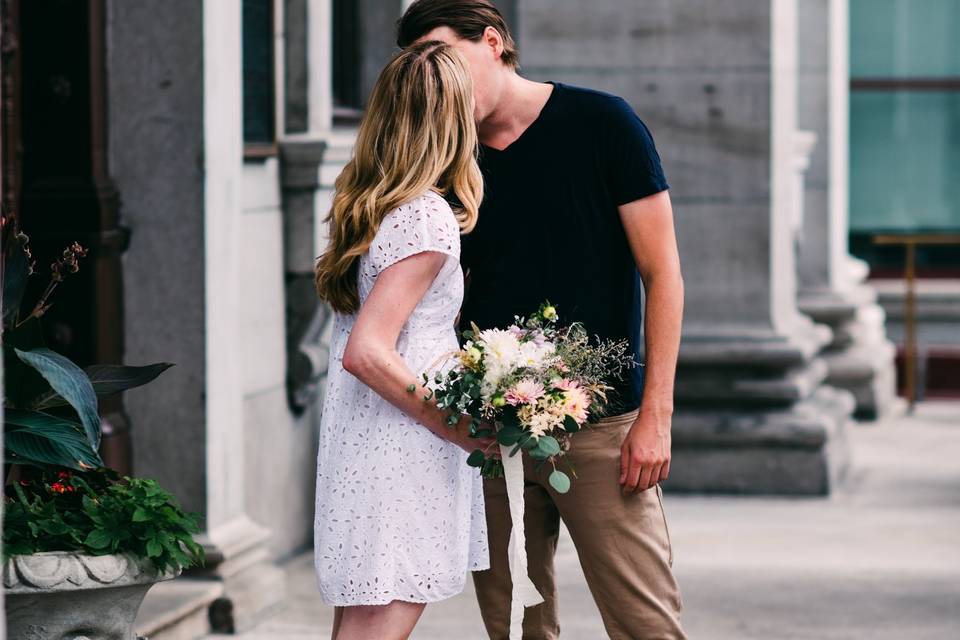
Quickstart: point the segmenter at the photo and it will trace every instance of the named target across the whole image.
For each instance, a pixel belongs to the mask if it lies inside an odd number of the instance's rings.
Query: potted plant
[[[98,452],[101,435],[97,398],[146,384],[173,365],[164,362],[145,366],[97,365],[82,368],[44,344],[40,323],[55,288],[71,273],[75,273],[86,249],[73,242],[51,266],[51,281],[27,315],[20,312],[29,275],[35,272],[27,236],[16,227],[16,218],[3,219],[2,274],[2,340],[4,363],[4,518],[2,561],[9,637],[27,640],[68,637],[135,638],[134,623],[140,604],[153,583],[178,576],[186,566],[203,563],[203,549],[191,536],[199,530],[199,514],[183,512],[176,500],[152,479],[123,476],[105,466]]]

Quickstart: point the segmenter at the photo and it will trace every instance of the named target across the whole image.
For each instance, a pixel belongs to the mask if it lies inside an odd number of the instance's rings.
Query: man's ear
[[[500,33],[494,28],[489,26],[484,29],[482,40],[492,51],[496,60],[500,60],[504,50],[503,40]]]

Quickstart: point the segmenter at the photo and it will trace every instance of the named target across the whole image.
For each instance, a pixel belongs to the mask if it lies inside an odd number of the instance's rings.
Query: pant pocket
[[[665,512],[662,501],[662,490],[659,483],[655,485],[658,503],[664,527],[665,534],[667,542],[668,552],[669,556],[668,561],[668,565],[672,568],[674,558],[671,540]]]

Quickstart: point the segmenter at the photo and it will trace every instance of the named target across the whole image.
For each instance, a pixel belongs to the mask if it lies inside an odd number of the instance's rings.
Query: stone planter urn
[[[124,553],[98,556],[68,551],[49,551],[25,555],[13,556],[6,561],[3,568],[8,638],[12,640],[137,640],[134,624],[139,607],[147,592],[154,583],[177,577],[183,568],[170,569],[159,574],[148,559],[131,553]]]

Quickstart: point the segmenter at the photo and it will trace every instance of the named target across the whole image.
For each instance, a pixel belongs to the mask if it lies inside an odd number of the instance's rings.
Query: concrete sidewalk
[[[691,639],[718,640],[871,639],[924,640],[960,638],[960,403],[930,402],[919,405],[916,415],[883,424],[858,426],[850,431],[854,462],[847,484],[829,498],[702,497],[667,494],[665,501],[675,553],[675,570],[683,590],[685,626]],[[302,640],[328,638],[332,613],[316,596],[311,550],[288,562],[290,599],[286,608],[248,632],[235,636],[212,635],[207,638],[255,640]],[[558,556],[561,595],[563,639],[596,640],[607,637],[580,571],[571,541],[562,539]],[[481,640],[486,638],[470,588],[463,595],[428,607],[412,638],[416,640]]]

